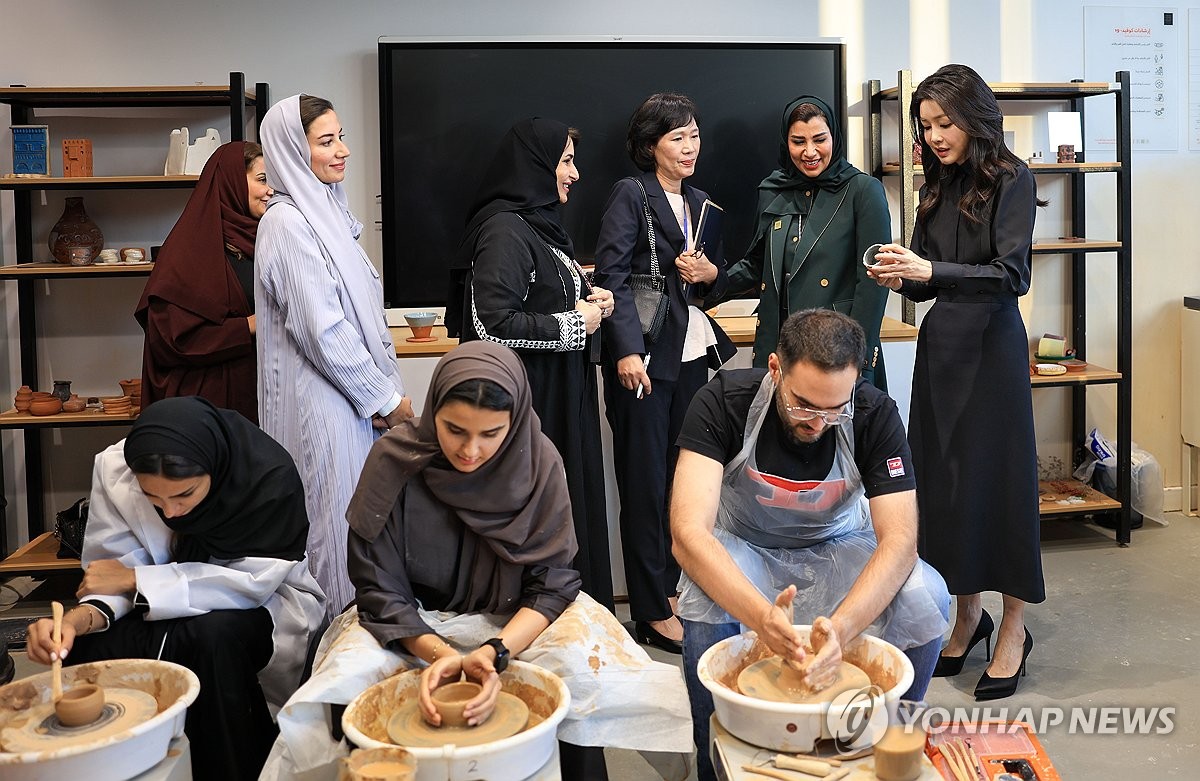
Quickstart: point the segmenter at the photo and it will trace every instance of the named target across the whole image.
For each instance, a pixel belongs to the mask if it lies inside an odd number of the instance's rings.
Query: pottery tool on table
[[[62,698],[62,662],[57,653],[51,664],[51,673],[52,701],[56,702]],[[62,641],[63,605],[57,601],[53,601],[51,605],[53,618],[52,641],[56,648],[60,646]]]
[[[834,770],[826,775],[818,775],[800,770],[783,770],[751,765],[742,765],[743,772],[765,776],[780,781],[800,781],[819,777],[827,781],[839,781],[849,775],[850,770],[845,768]]]

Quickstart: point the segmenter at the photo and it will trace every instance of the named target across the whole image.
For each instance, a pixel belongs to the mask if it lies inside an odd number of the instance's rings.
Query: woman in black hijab
[[[286,450],[244,417],[194,396],[161,400],[143,410],[127,438],[97,455],[82,562],[86,573],[77,594],[81,603],[64,616],[61,645],[51,642],[52,621],[44,618],[29,627],[28,655],[46,665],[58,657],[69,665],[115,658],[151,658],[179,663],[197,673],[202,690],[187,713],[185,730],[192,744],[193,775],[199,778],[256,778],[277,732],[266,703],[282,704],[298,685],[310,634],[323,616],[323,597],[304,559],[308,525],[299,474]]]
[[[612,293],[591,285],[573,256],[573,245],[560,220],[560,211],[579,175],[574,162],[578,131],[551,119],[533,118],[518,122],[508,131],[484,177],[458,256],[462,311],[448,307],[448,328],[453,334],[461,327],[462,341],[485,340],[505,345],[519,354],[525,366],[542,430],[560,451],[566,471],[579,551],[574,563],[582,578],[584,591],[611,610],[613,605],[597,390],[592,348],[601,319],[613,313]]]
[[[776,349],[780,324],[792,313],[809,308],[833,309],[856,319],[868,336],[863,376],[882,390],[887,390],[879,334],[888,292],[869,278],[861,260],[869,246],[891,241],[891,221],[884,189],[879,181],[854,167],[846,158],[846,140],[837,115],[821,98],[805,95],[792,100],[784,110],[780,129],[779,166],[759,184],[759,219],[750,249],[729,271],[729,286],[721,299],[749,296],[760,298],[753,362],[755,367],[766,367],[768,355]]]

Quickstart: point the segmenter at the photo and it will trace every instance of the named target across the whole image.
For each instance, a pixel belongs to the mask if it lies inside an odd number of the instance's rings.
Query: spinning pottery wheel
[[[752,746],[790,753],[812,753],[819,740],[833,738],[827,716],[830,709],[829,701],[811,702],[780,701],[746,695],[739,688],[741,673],[762,660],[754,633],[749,632],[717,642],[700,657],[696,672],[701,683],[713,696],[715,718],[722,727],[735,737]],[[861,669],[866,675],[871,686],[864,694],[873,707],[886,707],[890,712],[901,695],[911,686],[914,676],[912,664],[902,651],[883,640],[864,634],[843,647],[843,660]],[[810,629],[808,625],[795,625],[802,642],[807,642]]]
[[[515,735],[525,729],[529,719],[529,707],[516,696],[501,691],[491,716],[482,724],[473,727],[433,726],[424,721],[417,701],[409,700],[397,709],[387,723],[387,734],[396,745],[408,747],[438,747],[448,744],[465,747],[482,745]]]
[[[797,687],[788,677],[783,669],[784,661],[776,656],[749,665],[738,675],[737,684],[742,694],[756,699],[798,704],[827,703],[843,692],[862,689],[871,685],[871,680],[861,668],[847,662],[842,662],[832,682],[826,687],[815,691],[801,685]]]
[[[134,689],[110,688],[105,690],[105,703],[99,717],[93,722],[77,727],[68,726],[59,721],[53,702],[44,702],[30,708],[25,719],[11,719],[11,725],[0,731],[0,745],[5,751],[17,753],[28,752],[49,752],[78,745],[85,745],[118,734],[152,718],[158,711],[157,701],[150,694]]]
[[[528,707],[528,719],[523,729],[508,737],[496,738],[477,745],[455,744],[445,728],[434,728],[442,738],[429,746],[404,745],[417,761],[417,781],[469,781],[482,778],[529,778],[545,766],[557,751],[557,727],[566,716],[570,703],[570,693],[561,678],[532,664],[514,660],[500,677],[503,694],[512,695]],[[418,696],[419,671],[409,671],[388,678],[369,687],[350,703],[342,717],[343,731],[352,744],[361,748],[378,748],[398,745],[390,733],[390,725]],[[495,712],[488,722],[474,729],[482,729],[497,718]]]
[[[11,781],[57,778],[85,778],[89,781],[120,781],[138,775],[159,763],[166,755],[171,739],[182,735],[186,710],[199,693],[199,681],[189,669],[162,661],[123,659],[66,667],[62,673],[65,690],[90,682],[101,686],[105,693],[106,705],[97,720],[79,727],[65,727],[55,715],[51,694],[51,672],[46,672],[0,687],[0,778]]]

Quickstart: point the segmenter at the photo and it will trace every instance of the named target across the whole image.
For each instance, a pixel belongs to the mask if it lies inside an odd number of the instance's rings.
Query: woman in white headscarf
[[[301,472],[310,524],[308,555],[314,575],[327,596],[330,616],[340,613],[355,596],[346,571],[346,509],[369,450],[379,432],[412,416],[411,400],[406,397],[396,365],[395,349],[384,318],[382,285],[378,273],[357,242],[363,226],[349,210],[343,184],[349,150],[343,142],[340,121],[327,99],[298,94],[280,101],[265,114],[260,131],[268,181],[276,193],[259,225],[255,248],[256,264],[255,303],[257,316],[259,379],[259,418],[262,428],[289,451]]]

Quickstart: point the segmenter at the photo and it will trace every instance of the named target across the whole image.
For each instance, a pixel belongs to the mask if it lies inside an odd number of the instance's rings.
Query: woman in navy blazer
[[[683,183],[694,171],[701,145],[694,103],[684,95],[660,93],[648,97],[631,117],[626,148],[642,175],[619,180],[612,189],[602,218],[596,253],[595,283],[615,295],[615,312],[602,323],[604,358],[602,366],[607,417],[613,432],[616,476],[621,500],[620,525],[626,581],[637,640],[679,653],[683,629],[673,612],[680,570],[671,552],[667,495],[677,452],[675,442],[692,396],[708,379],[708,368],[717,368],[736,351],[725,332],[695,306],[707,296],[720,294],[728,282],[719,246],[696,249],[691,245],[694,228],[707,194]],[[670,302],[667,319],[656,340],[644,335],[629,284],[630,275],[651,273],[651,229],[661,274],[665,275]]]

